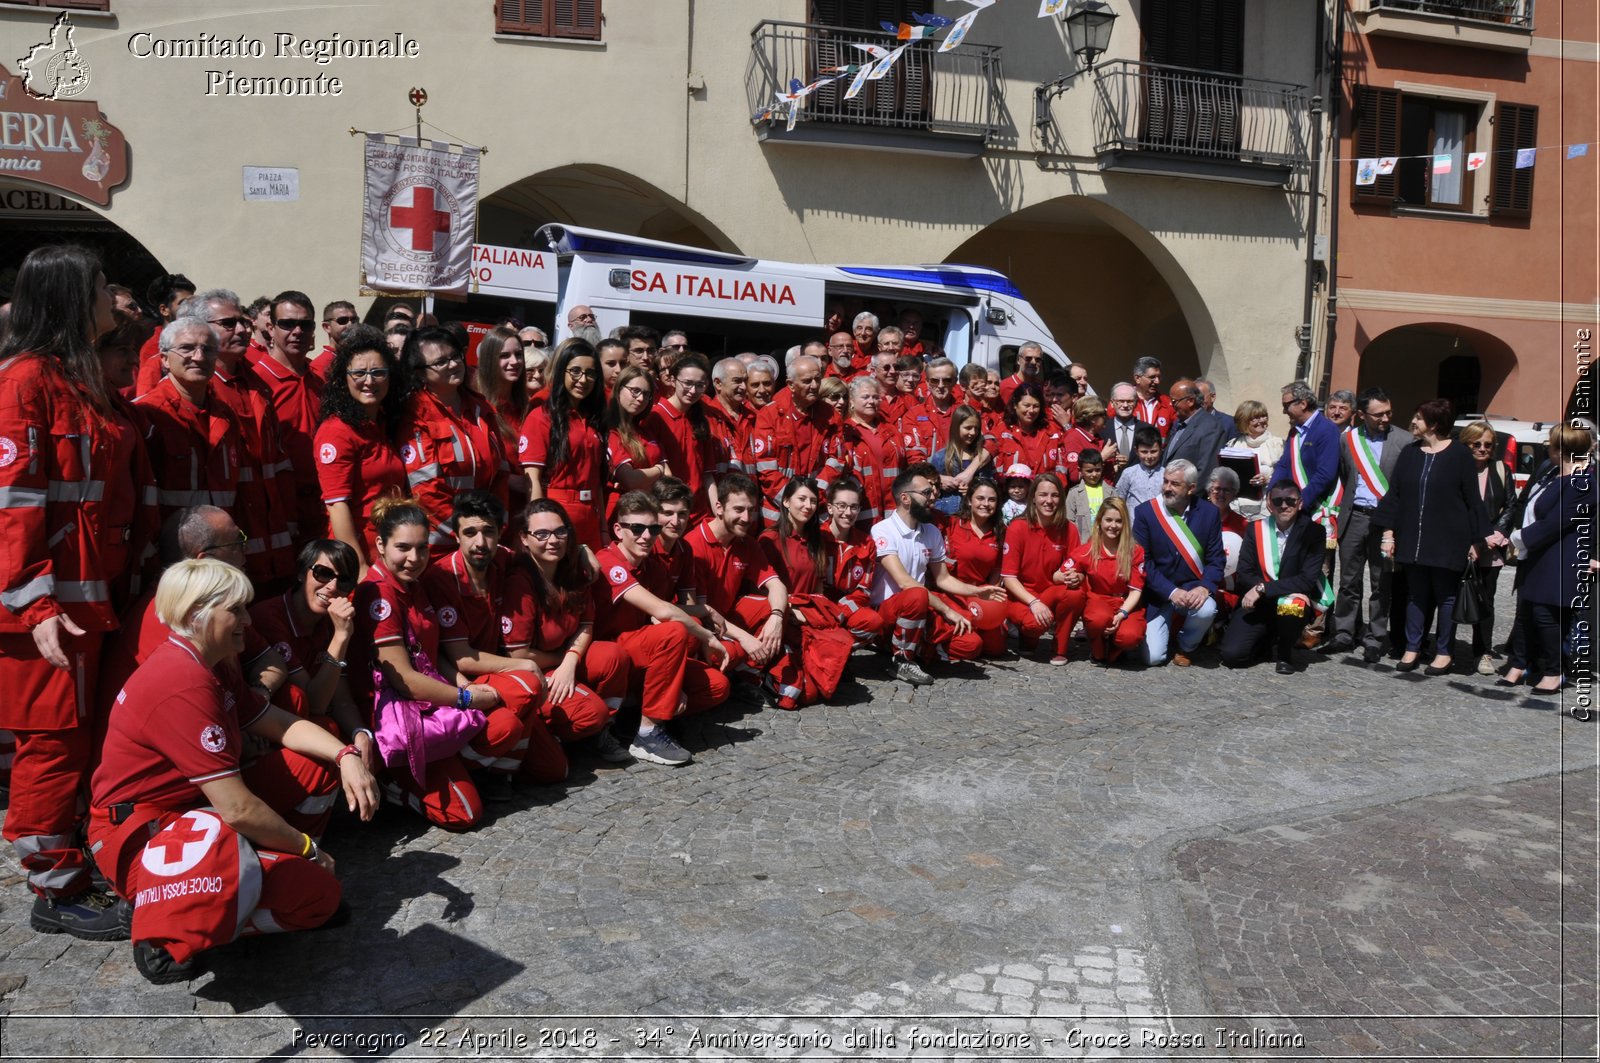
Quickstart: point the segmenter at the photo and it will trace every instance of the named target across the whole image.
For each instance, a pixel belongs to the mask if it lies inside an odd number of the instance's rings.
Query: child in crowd
[[[1028,466],[1021,464],[1013,464],[1005,473],[1005,483],[1008,496],[1001,509],[1001,519],[1004,524],[1008,524],[1015,518],[1023,514],[1027,507],[1027,500],[1034,473]]]
[[[1117,495],[1127,503],[1130,512],[1145,502],[1160,496],[1163,476],[1161,467],[1162,441],[1159,432],[1147,424],[1134,432],[1133,441],[1138,463],[1126,469],[1118,479],[1115,490]]]
[[[1093,529],[1095,516],[1109,491],[1104,484],[1104,463],[1101,453],[1091,448],[1084,448],[1078,460],[1081,481],[1068,491],[1065,502],[1067,518],[1075,524],[1079,531],[1080,541],[1087,542]]]

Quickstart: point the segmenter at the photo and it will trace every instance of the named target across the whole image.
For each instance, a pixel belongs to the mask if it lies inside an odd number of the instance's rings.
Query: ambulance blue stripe
[[[653,260],[681,262],[726,267],[755,261],[718,252],[701,253],[691,249],[636,244],[625,240],[599,238],[565,230],[564,234],[565,242],[573,253],[582,252],[613,255]]]
[[[957,268],[877,268],[840,266],[841,272],[881,279],[915,283],[934,284],[988,291],[1018,299],[1024,299],[1023,293],[1003,275],[986,272],[971,272]]]

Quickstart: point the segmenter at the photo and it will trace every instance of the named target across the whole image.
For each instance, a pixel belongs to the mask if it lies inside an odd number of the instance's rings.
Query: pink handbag
[[[480,710],[438,705],[406,698],[388,687],[381,671],[374,667],[374,737],[384,764],[392,769],[405,769],[420,786],[425,780],[427,764],[457,754],[486,726],[487,716]],[[450,685],[415,639],[408,622],[403,620],[407,648],[415,671]]]

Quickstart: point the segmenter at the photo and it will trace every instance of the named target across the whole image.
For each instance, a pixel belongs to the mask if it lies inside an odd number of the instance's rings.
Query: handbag
[[[1491,614],[1492,604],[1489,600],[1479,571],[1475,563],[1469,562],[1466,567],[1456,594],[1453,618],[1456,623],[1474,625],[1479,623]]]
[[[384,764],[392,769],[407,771],[419,786],[424,782],[427,764],[459,753],[487,724],[487,715],[480,710],[449,705],[441,706],[407,698],[389,687],[382,672],[374,666],[374,738]],[[420,646],[402,611],[405,641],[414,669],[424,675],[450,685]]]

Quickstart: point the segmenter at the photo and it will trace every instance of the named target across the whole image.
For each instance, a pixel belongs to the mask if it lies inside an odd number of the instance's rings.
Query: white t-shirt
[[[908,527],[895,511],[872,526],[871,533],[878,558],[895,555],[912,579],[923,583],[930,565],[946,561],[944,538],[938,528],[928,523],[922,523],[915,530]],[[881,564],[875,573],[870,590],[870,601],[875,607],[890,598],[901,589]]]

